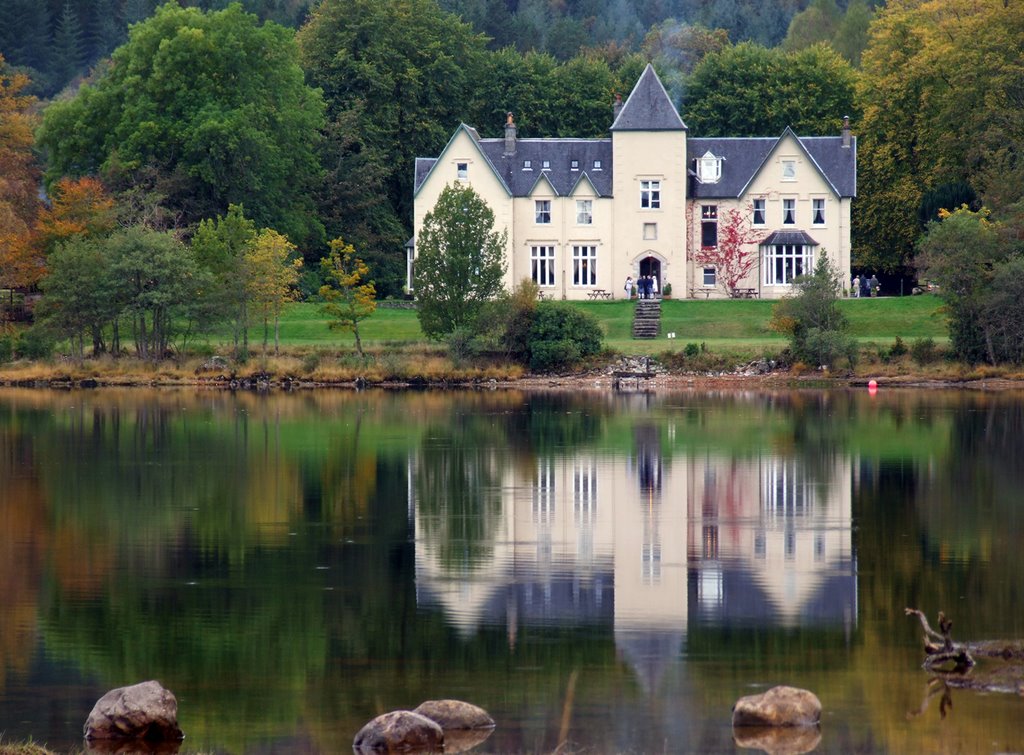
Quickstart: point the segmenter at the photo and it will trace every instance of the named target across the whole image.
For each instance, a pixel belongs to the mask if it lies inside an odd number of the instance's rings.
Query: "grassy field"
[[[710,350],[751,350],[781,348],[785,343],[785,337],[768,329],[773,302],[762,300],[665,300],[662,306],[662,338],[657,341],[634,341],[631,336],[633,305],[626,301],[580,302],[576,305],[596,316],[606,334],[606,346],[622,352],[635,354],[684,349],[687,343],[705,343]],[[897,335],[908,343],[917,338],[930,337],[943,343],[947,336],[945,316],[940,312],[941,300],[931,295],[922,296],[843,300],[840,306],[850,319],[852,334],[863,343],[891,344]],[[330,330],[317,304],[297,303],[290,306],[281,322],[282,346],[335,348],[355,345],[351,333]],[[381,308],[359,327],[364,346],[405,345],[422,341],[423,336],[414,310]],[[250,335],[254,350],[262,340],[262,328],[254,328]],[[676,334],[674,341],[664,337],[669,331]]]

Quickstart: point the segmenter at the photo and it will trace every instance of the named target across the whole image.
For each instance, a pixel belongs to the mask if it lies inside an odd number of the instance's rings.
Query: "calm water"
[[[32,738],[58,749],[79,747],[82,724],[95,700],[109,688],[156,677],[178,696],[185,752],[346,752],[361,725],[378,713],[445,696],[469,700],[489,709],[499,726],[478,752],[636,752],[735,752],[729,709],[736,698],[781,683],[811,688],[824,704],[819,752],[1024,752],[1024,697],[953,690],[946,702],[921,668],[920,628],[902,614],[905,605],[953,615],[957,639],[1024,638],[1024,395],[951,392],[837,392],[590,394],[324,392],[265,396],[190,391],[58,392],[8,389],[0,392],[0,725],[5,741]]]

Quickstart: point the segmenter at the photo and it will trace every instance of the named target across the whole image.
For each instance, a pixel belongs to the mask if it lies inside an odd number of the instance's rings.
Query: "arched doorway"
[[[657,292],[661,291],[663,282],[662,269],[662,262],[656,257],[650,255],[641,259],[639,263],[639,276],[653,276],[657,281]]]

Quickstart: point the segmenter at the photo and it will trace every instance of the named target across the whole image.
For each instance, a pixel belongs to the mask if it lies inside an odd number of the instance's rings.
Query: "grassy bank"
[[[211,363],[209,356],[231,354],[229,335],[222,333],[197,346],[194,354],[156,364],[127,358],[115,359],[108,356],[76,362],[59,356],[45,362],[17,363],[0,368],[0,381],[29,383],[45,381],[78,384],[92,382],[107,384],[226,382],[250,378],[254,381],[291,379],[306,383],[334,384],[357,381],[429,383],[519,380],[524,374],[523,367],[493,359],[478,364],[452,362],[444,345],[425,340],[413,309],[381,308],[359,327],[367,357],[364,361],[355,353],[353,334],[330,330],[318,304],[295,303],[288,308],[280,324],[281,355],[264,357],[261,352],[262,327],[250,331],[250,358],[241,364],[230,361]],[[773,358],[786,347],[786,339],[769,328],[773,302],[760,300],[718,301],[668,300],[663,302],[662,338],[651,340],[631,339],[633,305],[628,301],[582,302],[576,305],[595,316],[606,335],[607,362],[617,355],[654,355],[674,371],[690,373],[729,372],[737,365],[762,357]],[[857,376],[959,380],[1016,376],[1011,370],[967,366],[936,358],[923,363],[911,354],[892,354],[892,346],[899,337],[908,348],[920,339],[932,339],[941,347],[946,342],[946,325],[939,298],[929,296],[842,301],[841,305],[862,348]]]
[[[665,300],[662,305],[662,338],[658,341],[634,341],[631,336],[633,304],[627,301],[579,302],[575,306],[596,316],[605,333],[607,348],[627,354],[646,354],[666,350],[682,350],[688,342],[705,343],[711,349],[746,349],[783,348],[786,339],[769,328],[773,302],[765,300]],[[890,343],[898,336],[908,342],[919,337],[930,337],[942,343],[946,338],[946,318],[940,313],[941,299],[929,296],[844,300],[839,304],[850,320],[853,335],[863,343]],[[280,322],[281,345],[292,347],[354,347],[354,338],[351,334],[331,331],[317,304],[297,303],[290,306]],[[360,335],[365,345],[392,346],[420,343],[424,340],[414,309],[380,309],[360,325]],[[253,328],[249,335],[253,345],[262,342],[263,328]],[[663,337],[670,332],[677,333],[674,341]]]

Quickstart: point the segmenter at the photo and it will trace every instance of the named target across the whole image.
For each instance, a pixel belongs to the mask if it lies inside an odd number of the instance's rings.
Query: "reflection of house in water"
[[[491,559],[451,569],[440,556],[452,548],[429,537],[427,529],[413,500],[418,598],[422,606],[438,605],[463,634],[470,635],[482,624],[506,626],[512,643],[519,627],[549,623],[563,625],[612,624],[620,653],[633,665],[647,691],[656,689],[666,663],[679,659],[688,632],[696,625],[827,626],[848,630],[856,619],[856,575],[851,532],[851,468],[847,458],[815,459],[811,466],[799,457],[764,455],[738,458],[710,455],[663,456],[656,427],[637,426],[630,457],[586,454],[542,457],[528,470],[508,464],[501,481],[502,508],[492,529]]]

